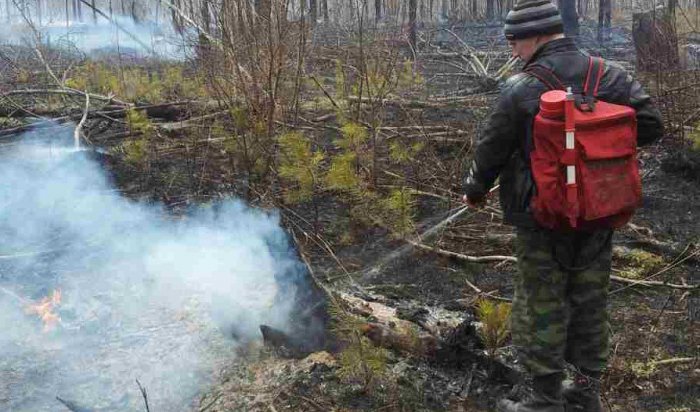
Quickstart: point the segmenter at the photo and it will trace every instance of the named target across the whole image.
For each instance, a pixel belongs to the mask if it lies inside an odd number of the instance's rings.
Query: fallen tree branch
[[[700,358],[696,357],[676,357],[678,358],[673,358],[656,361],[651,362],[651,365],[657,366],[660,365],[681,364],[686,363],[692,363],[699,362]]]
[[[170,131],[183,129],[189,127],[198,125],[197,123],[203,120],[213,119],[220,116],[228,113],[227,109],[213,113],[197,117],[186,119],[179,121],[170,122],[166,123],[154,124],[159,128]]]
[[[392,98],[374,99],[366,97],[348,96],[347,100],[354,103],[359,102],[363,104],[376,104],[385,105],[404,106],[408,108],[442,108],[454,102],[459,102],[458,100],[454,100],[441,102],[437,101],[435,102],[431,101],[411,100],[405,100],[398,98]]]
[[[78,149],[80,148],[80,137],[81,131],[86,120],[88,115],[90,100],[90,96],[86,91],[85,95],[86,99],[85,105],[85,109],[82,117],[80,121],[77,125],[74,131],[74,140],[75,148]]]
[[[610,295],[618,293],[630,287],[634,286],[637,284],[645,285],[643,282],[657,282],[648,280],[666,272],[686,261],[693,258],[699,254],[700,254],[700,249],[695,250],[694,252],[682,258],[680,257],[690,248],[689,244],[684,251],[671,263],[655,273],[648,276],[643,279],[634,281],[627,279],[621,282],[630,284],[620,287],[621,288],[611,291]],[[650,284],[650,286],[657,286],[654,284]],[[686,284],[681,286],[687,286]],[[697,288],[697,285],[693,287]],[[662,282],[662,284],[667,285]]]
[[[84,97],[86,93],[75,89],[67,88],[62,89],[22,89],[10,91],[0,94],[0,98],[16,95],[28,95],[47,94],[70,95],[75,96],[79,95]],[[132,108],[133,104],[121,101],[111,96],[106,96],[90,93],[90,98],[96,100],[111,102]]]
[[[517,262],[517,258],[513,256],[504,256],[500,255],[486,256],[470,256],[426,245],[421,243],[406,239],[405,241],[414,246],[420,249],[427,250],[442,255],[476,263],[491,262],[501,262],[506,261],[513,262]]]
[[[497,295],[493,295],[493,292],[483,292],[482,290],[472,283],[467,279],[464,279],[468,286],[469,286],[479,295],[488,297],[493,299],[498,300],[509,302],[512,302],[512,299],[507,298],[498,296]]]
[[[625,283],[632,285],[632,286],[637,285],[652,287],[655,286],[663,286],[672,288],[677,289],[690,290],[694,290],[698,289],[699,285],[683,285],[673,284],[661,281],[638,280],[630,279],[618,276],[612,275],[611,274],[610,279],[618,282]]]

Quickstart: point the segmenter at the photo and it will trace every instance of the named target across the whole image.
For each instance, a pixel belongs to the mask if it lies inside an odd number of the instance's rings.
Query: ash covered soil
[[[242,410],[305,410],[362,410],[407,411],[420,410],[491,411],[497,399],[513,391],[513,380],[465,357],[429,358],[392,351],[386,361],[386,375],[367,386],[342,378],[339,353],[316,352],[303,359],[286,359],[267,348],[250,347],[247,355],[221,372],[220,383],[201,397],[200,408],[213,411]],[[478,263],[406,246],[381,227],[354,227],[338,229],[338,222],[347,219],[343,203],[327,197],[320,201],[319,234],[299,239],[299,247],[307,255],[318,278],[329,285],[410,313],[418,308],[440,308],[473,319],[475,301],[484,294],[512,299],[512,280],[516,273],[515,264],[506,260]],[[611,411],[700,411],[700,366],[697,361],[699,346],[697,291],[660,285],[642,286],[612,280],[609,305],[613,335],[609,367],[603,379],[605,405]],[[669,138],[642,150],[645,201],[630,225],[616,233],[613,275],[685,286],[698,284],[700,227],[700,185],[697,170],[697,159],[679,158],[678,143]],[[501,224],[497,196],[493,196],[485,211],[467,213],[438,233],[427,245],[472,256],[512,255],[513,229]],[[425,124],[451,124],[469,131],[476,129],[494,95],[472,105],[455,106],[448,110],[424,110],[420,115]],[[417,233],[429,229],[458,206],[453,200],[419,199]],[[615,31],[610,47],[600,50],[590,36],[582,38],[583,45],[630,68],[632,59],[629,33]],[[466,156],[464,147],[458,145],[436,149],[446,156]],[[499,359],[517,369],[510,346],[499,350]],[[458,194],[458,171],[450,178],[454,195]],[[323,238],[332,248],[332,253],[318,241]],[[644,256],[658,259],[646,266]],[[302,207],[296,212],[313,219]]]
[[[421,410],[492,411],[495,401],[513,390],[510,381],[467,359],[428,359],[390,351],[387,363],[388,377],[373,384],[369,390],[339,378],[338,355],[320,351],[300,360],[280,358],[272,349],[251,348],[250,355],[221,371],[220,384],[201,398],[200,407],[218,411],[241,410],[373,410],[406,411]],[[696,293],[664,287],[629,287],[626,283],[612,282],[609,306],[613,333],[611,359],[603,381],[605,402],[611,411],[694,411],[700,408],[700,372],[697,361],[682,361],[698,356],[698,297]],[[339,259],[355,270],[358,285],[337,286],[362,291],[390,306],[401,308],[439,307],[473,316],[473,304],[479,295],[466,283],[466,279],[485,292],[508,298],[512,298],[512,280],[517,272],[513,263],[471,263],[414,250],[385,265],[382,273],[361,277],[362,270],[403,245],[375,229],[358,236],[366,242],[336,250]],[[661,146],[645,150],[645,203],[633,220],[634,225],[616,233],[615,275],[629,266],[628,250],[643,249],[662,257],[664,263],[651,273],[663,272],[649,279],[676,284],[697,285],[700,266],[696,246],[700,236],[699,209],[695,203],[700,197],[700,187],[697,182],[663,170],[662,165],[667,154]],[[497,225],[499,217],[483,214],[466,219],[488,220],[497,241],[464,253],[483,255],[493,250],[505,255],[511,252],[509,229]],[[331,279],[340,276],[322,250],[312,251],[314,266]],[[444,247],[456,251],[455,240],[444,239]],[[507,346],[501,359],[512,359]]]

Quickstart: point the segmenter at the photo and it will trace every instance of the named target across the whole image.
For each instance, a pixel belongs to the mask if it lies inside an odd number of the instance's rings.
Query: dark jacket
[[[529,154],[526,149],[534,118],[538,112],[540,95],[549,90],[542,82],[533,76],[525,73],[520,73],[508,79],[503,87],[495,109],[492,113],[476,145],[474,158],[464,180],[464,190],[469,198],[475,200],[484,196],[493,185],[496,178],[500,176],[500,198],[505,222],[514,226],[533,227],[534,221],[529,210],[530,201],[535,187],[531,175]],[[630,106],[636,110],[638,125],[638,145],[651,143],[662,135],[663,129],[660,114],[640,84],[622,69],[606,63],[597,98],[608,102]],[[577,47],[572,39],[564,38],[551,41],[541,46],[525,65],[524,69],[535,63],[550,69],[564,85],[580,90],[588,69],[588,55]]]

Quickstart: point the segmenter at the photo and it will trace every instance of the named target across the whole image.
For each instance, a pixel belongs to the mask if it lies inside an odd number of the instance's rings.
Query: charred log
[[[310,343],[300,339],[291,336],[285,332],[267,325],[260,325],[260,330],[263,337],[264,344],[274,350],[281,356],[287,358],[301,359],[314,352],[316,348],[311,346]]]

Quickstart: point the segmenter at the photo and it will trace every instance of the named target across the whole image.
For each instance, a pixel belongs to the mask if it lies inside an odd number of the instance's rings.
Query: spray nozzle
[[[569,100],[573,100],[574,98],[573,92],[571,87],[570,86],[566,88],[566,99]]]

